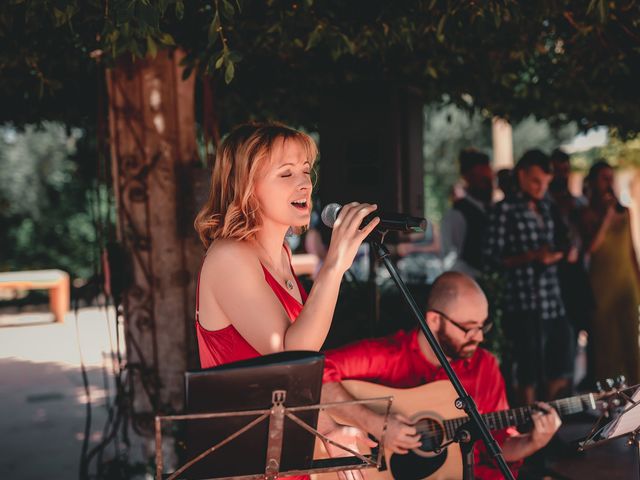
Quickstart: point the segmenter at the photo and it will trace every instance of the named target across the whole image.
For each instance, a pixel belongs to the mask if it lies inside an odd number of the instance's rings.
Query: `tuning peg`
[[[610,378],[605,378],[607,379],[601,380],[596,382],[596,387],[598,391],[598,392],[602,393],[604,392],[608,392],[614,389],[615,383],[614,379]]]
[[[615,379],[616,387],[620,389],[625,388],[627,385],[626,381],[626,377],[623,375],[618,375]]]

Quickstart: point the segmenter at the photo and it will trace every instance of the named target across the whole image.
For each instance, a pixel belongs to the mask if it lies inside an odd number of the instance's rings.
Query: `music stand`
[[[156,479],[163,479],[162,422],[186,422],[187,437],[186,450],[188,461],[167,477],[171,479],[179,478],[196,479],[210,478],[223,479],[274,479],[281,475],[303,475],[309,473],[381,467],[381,448],[376,455],[364,456],[325,437],[316,430],[318,411],[342,405],[386,401],[388,413],[391,402],[389,397],[359,401],[319,405],[325,356],[316,352],[282,352],[209,369],[185,374],[187,415],[156,416]],[[312,460],[316,436],[354,455],[347,458]]]
[[[579,450],[584,451],[621,437],[627,435],[629,436],[627,443],[630,446],[635,446],[638,454],[639,464],[638,478],[640,479],[640,408],[636,408],[640,405],[640,389],[637,384],[636,386],[621,389],[612,394],[612,398],[616,397],[620,400],[626,403],[623,408],[621,413],[614,417],[607,419],[606,415],[606,411],[601,415],[587,436],[586,440],[579,442]],[[632,392],[630,397],[628,392]]]

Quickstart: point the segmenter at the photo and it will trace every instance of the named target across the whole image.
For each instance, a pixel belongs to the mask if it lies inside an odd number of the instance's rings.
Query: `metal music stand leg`
[[[269,419],[269,424],[265,476],[265,480],[276,480],[279,474],[282,449],[283,435],[283,429],[285,413],[284,403],[286,399],[286,391],[282,390],[275,390],[272,395],[272,406]]]

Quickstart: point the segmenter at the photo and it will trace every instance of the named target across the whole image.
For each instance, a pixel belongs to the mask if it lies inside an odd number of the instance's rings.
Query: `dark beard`
[[[446,356],[453,360],[471,358],[475,352],[475,348],[468,353],[461,353],[467,346],[478,345],[478,342],[472,340],[467,342],[456,348],[455,344],[453,341],[445,331],[445,325],[443,321],[437,333],[437,338],[440,345]]]

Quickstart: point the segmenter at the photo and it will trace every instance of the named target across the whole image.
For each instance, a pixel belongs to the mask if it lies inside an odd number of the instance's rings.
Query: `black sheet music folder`
[[[264,356],[185,374],[187,413],[232,412],[272,408],[272,391],[286,390],[285,407],[314,405],[320,402],[324,356],[317,352],[289,351]],[[191,466],[181,477],[189,479],[198,479],[258,474],[264,473],[269,424],[263,421],[211,454]],[[191,420],[186,422],[186,460],[191,459],[238,430],[260,415]],[[289,419],[285,417],[281,465],[280,471],[309,469],[312,463],[315,437]],[[317,425],[318,410],[300,411],[298,417],[315,429]]]

